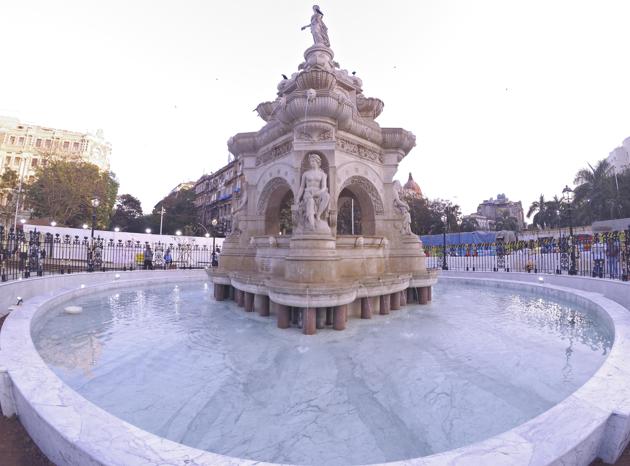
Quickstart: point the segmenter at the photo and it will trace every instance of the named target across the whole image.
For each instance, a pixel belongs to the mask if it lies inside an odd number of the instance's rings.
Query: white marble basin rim
[[[36,443],[53,462],[60,465],[166,465],[200,465],[271,464],[220,455],[186,446],[151,434],[115,417],[83,398],[59,379],[48,367],[39,355],[31,338],[31,327],[38,317],[56,304],[83,293],[126,286],[140,286],[164,280],[165,274],[122,273],[119,281],[103,273],[101,283],[80,288],[81,277],[77,275],[76,282],[56,291],[33,297],[8,317],[0,335],[0,403],[6,415],[16,411],[22,423]],[[588,464],[597,457],[613,463],[627,445],[630,433],[630,313],[626,308],[598,294],[562,287],[486,278],[459,278],[445,276],[443,280],[475,283],[485,286],[511,287],[570,299],[607,314],[614,325],[615,340],[608,357],[590,380],[567,398],[547,411],[529,421],[499,435],[458,449],[424,457],[389,463],[393,465],[442,465],[447,464],[470,465],[511,465]],[[204,271],[168,275],[174,279],[204,279]]]

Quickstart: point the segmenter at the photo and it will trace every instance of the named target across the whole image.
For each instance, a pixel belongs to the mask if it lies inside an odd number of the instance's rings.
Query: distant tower
[[[420,187],[414,180],[410,171],[408,180],[403,187],[403,191],[404,197],[409,198],[418,199],[423,197],[423,195]]]

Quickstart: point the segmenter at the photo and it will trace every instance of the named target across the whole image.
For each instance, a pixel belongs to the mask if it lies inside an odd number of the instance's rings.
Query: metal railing
[[[446,249],[446,263],[449,270],[466,271],[493,271],[565,274],[622,280],[627,282],[630,278],[630,230],[585,235],[567,236],[559,238],[541,238],[534,240],[503,242],[500,238],[491,243],[455,244],[424,246],[427,257],[427,267],[443,268],[444,251]]]
[[[36,230],[25,233],[21,230],[14,232],[12,228],[8,232],[0,225],[0,281],[23,279],[38,276],[81,272],[150,269],[204,268],[218,265],[218,254],[212,252],[212,247],[196,245],[184,241],[172,243],[131,241],[84,237],[36,232]],[[152,250],[152,259],[144,261],[147,244]]]

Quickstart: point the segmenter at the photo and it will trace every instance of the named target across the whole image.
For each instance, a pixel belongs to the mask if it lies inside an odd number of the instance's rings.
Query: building
[[[410,171],[408,180],[403,187],[403,197],[408,198],[418,199],[423,197],[423,195],[420,187],[415,181],[412,176],[412,174]]]
[[[22,122],[15,118],[0,116],[0,175],[8,169],[14,170],[22,181],[31,181],[40,165],[46,163],[46,159],[51,158],[89,162],[99,167],[100,170],[109,171],[110,167],[111,144],[104,139],[102,130],[98,130],[95,134],[58,129]],[[1,193],[0,198],[0,205],[6,205],[9,199],[10,193]]]
[[[243,176],[242,163],[240,159],[234,158],[228,164],[211,174],[202,176],[196,183],[194,187],[195,191],[195,206],[197,210],[199,219],[204,226],[209,227],[213,219],[217,219],[217,233],[224,235],[231,231],[233,200],[239,196],[243,180]]]
[[[612,168],[617,174],[622,172],[627,169],[630,169],[630,137],[622,141],[622,146],[615,148],[609,155],[606,160]]]
[[[524,213],[521,201],[514,202],[509,200],[504,194],[498,194],[496,199],[491,198],[478,205],[477,214],[488,219],[489,229],[493,229],[497,220],[505,216],[516,218],[521,229],[525,226],[524,217]],[[479,224],[480,217],[476,217]]]
[[[494,230],[495,222],[487,217],[484,216],[477,213],[474,213],[469,215],[463,216],[463,219],[468,219],[475,221],[479,230],[486,230],[484,231]]]

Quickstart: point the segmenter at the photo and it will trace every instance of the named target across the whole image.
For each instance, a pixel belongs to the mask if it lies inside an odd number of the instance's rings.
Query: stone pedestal
[[[363,297],[365,298],[361,298],[361,318],[364,319],[371,319],[372,315],[368,297]]]
[[[290,324],[290,314],[289,307],[278,303],[272,303],[275,307],[275,312],[277,316],[277,327],[281,329],[285,329],[289,328]]]
[[[347,314],[347,305],[342,305],[340,306],[335,306],[333,312],[333,330],[344,330],[346,326]]]
[[[391,310],[398,310],[401,308],[400,297],[400,292],[395,292],[390,295],[390,304]]]
[[[226,286],[221,284],[214,284],[214,295],[216,300],[219,301],[224,301],[226,296],[225,295]]]
[[[244,292],[244,307],[246,312],[253,312],[254,310],[254,293]]]
[[[236,289],[235,292],[235,300],[237,304],[239,307],[243,307],[244,305],[244,293],[242,290]]]
[[[255,295],[254,302],[254,307],[257,312],[261,316],[265,317],[270,315],[270,311],[269,304],[270,301],[268,296],[264,295]]]
[[[432,287],[431,286],[427,287],[428,289],[428,300],[429,302],[432,301]]]
[[[423,305],[428,303],[429,287],[421,287],[418,289],[419,293],[419,304]]]
[[[312,335],[316,333],[316,315],[317,309],[312,307],[310,308],[304,308],[302,312],[303,312],[303,333],[306,335]]]
[[[403,307],[407,305],[407,290],[404,290],[400,292],[400,303],[401,307]]]
[[[321,329],[325,328],[326,313],[327,309],[327,308],[319,307],[318,309],[317,307],[316,318],[316,327],[317,329]]]
[[[332,325],[333,325],[333,308],[329,307],[327,307],[326,310],[326,316],[325,325],[329,326]]]
[[[390,310],[390,295],[381,295],[379,299],[380,299],[380,313],[381,315],[385,315],[389,314]]]
[[[297,235],[292,238],[290,244],[290,249],[286,257],[285,274],[285,279],[289,281],[303,283],[317,283],[334,282],[337,278],[337,263],[339,259],[336,252],[336,241],[332,236],[324,235]]]

